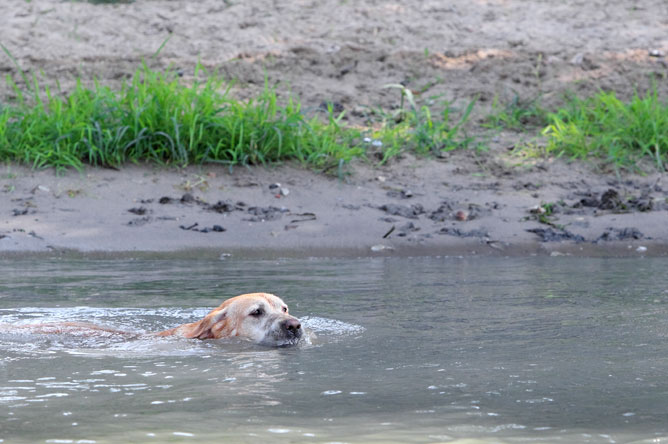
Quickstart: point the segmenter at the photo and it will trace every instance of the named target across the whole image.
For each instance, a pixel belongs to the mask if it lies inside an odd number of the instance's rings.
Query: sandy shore
[[[624,178],[621,182],[604,175],[596,175],[579,166],[546,162],[531,168],[505,168],[501,163],[482,165],[462,152],[442,161],[409,158],[383,169],[359,165],[344,179],[328,177],[292,166],[244,168],[196,167],[182,169],[130,166],[119,171],[93,168],[57,175],[53,170],[37,171],[18,166],[3,166],[0,178],[0,254],[9,255],[23,252],[103,254],[137,252],[216,256],[228,254],[247,256],[429,255],[515,255],[548,254],[657,256],[668,253],[668,207],[660,174]],[[538,214],[537,206],[553,202],[554,213],[549,216]]]
[[[668,250],[668,212],[666,176],[655,172],[645,176],[605,174],[591,166],[513,158],[507,149],[535,136],[503,131],[493,135],[480,124],[495,102],[537,99],[546,107],[559,103],[565,90],[585,96],[606,88],[625,98],[654,84],[663,98],[667,92],[668,6],[664,0],[603,2],[485,1],[432,1],[378,2],[373,0],[301,2],[266,0],[242,2],[160,0],[113,4],[37,0],[4,4],[0,40],[24,70],[37,73],[42,85],[57,85],[65,95],[79,78],[118,87],[145,60],[157,69],[169,66],[180,71],[188,83],[197,62],[237,82],[232,94],[248,98],[264,87],[265,78],[283,94],[297,94],[307,112],[315,112],[323,102],[332,102],[345,111],[349,124],[359,123],[362,110],[380,106],[390,110],[398,105],[398,92],[382,85],[401,83],[412,89],[419,100],[448,100],[457,108],[478,96],[468,134],[487,144],[487,153],[462,152],[431,160],[405,158],[381,169],[357,161],[344,179],[322,176],[294,166],[225,169],[209,166],[180,169],[129,166],[120,171],[90,168],[82,172],[35,171],[16,165],[2,166],[0,177],[0,254],[109,254],[138,252],[219,256],[223,254],[278,256],[292,255],[509,254],[664,255]],[[21,82],[17,68],[9,58],[0,53],[0,71]],[[0,101],[14,99],[13,87],[0,81]],[[156,58],[150,58],[166,39],[170,39]],[[540,205],[547,205],[554,213],[539,214]]]

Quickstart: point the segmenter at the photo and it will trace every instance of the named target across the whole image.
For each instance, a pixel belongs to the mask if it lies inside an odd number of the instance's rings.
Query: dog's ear
[[[213,327],[218,323],[226,319],[226,309],[220,309],[208,315],[203,319],[193,324],[193,329],[185,336],[189,338],[206,339],[212,339],[216,337],[213,331]]]

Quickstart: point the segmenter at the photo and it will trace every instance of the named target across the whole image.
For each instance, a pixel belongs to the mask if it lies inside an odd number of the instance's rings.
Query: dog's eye
[[[288,308],[287,307],[283,307],[282,310],[285,314],[286,313],[288,312]]]
[[[257,309],[250,313],[250,317],[251,316],[257,317],[263,315],[264,311],[260,308]]]

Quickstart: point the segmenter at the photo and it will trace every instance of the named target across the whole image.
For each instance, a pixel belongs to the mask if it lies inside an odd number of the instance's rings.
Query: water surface
[[[444,442],[467,438],[490,442],[668,442],[668,263],[667,259],[499,258],[408,258],[396,259],[243,261],[147,260],[0,260],[0,322],[16,324],[70,320],[93,322],[140,333],[155,331],[198,319],[228,296],[255,291],[271,291],[281,296],[317,337],[296,347],[273,349],[237,341],[202,341],[167,338],[80,337],[69,335],[39,335],[8,329],[0,332],[0,440],[7,442],[245,442]]]

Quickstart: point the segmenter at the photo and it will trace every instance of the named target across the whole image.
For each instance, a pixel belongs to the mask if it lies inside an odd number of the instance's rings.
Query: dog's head
[[[276,346],[291,345],[297,343],[302,336],[302,329],[299,320],[289,314],[287,305],[277,296],[267,293],[252,293],[234,297],[223,302],[220,306],[213,310],[202,320],[192,324],[188,324],[189,328],[182,334],[188,338],[211,339],[227,337],[239,337],[248,339],[259,344]]]

